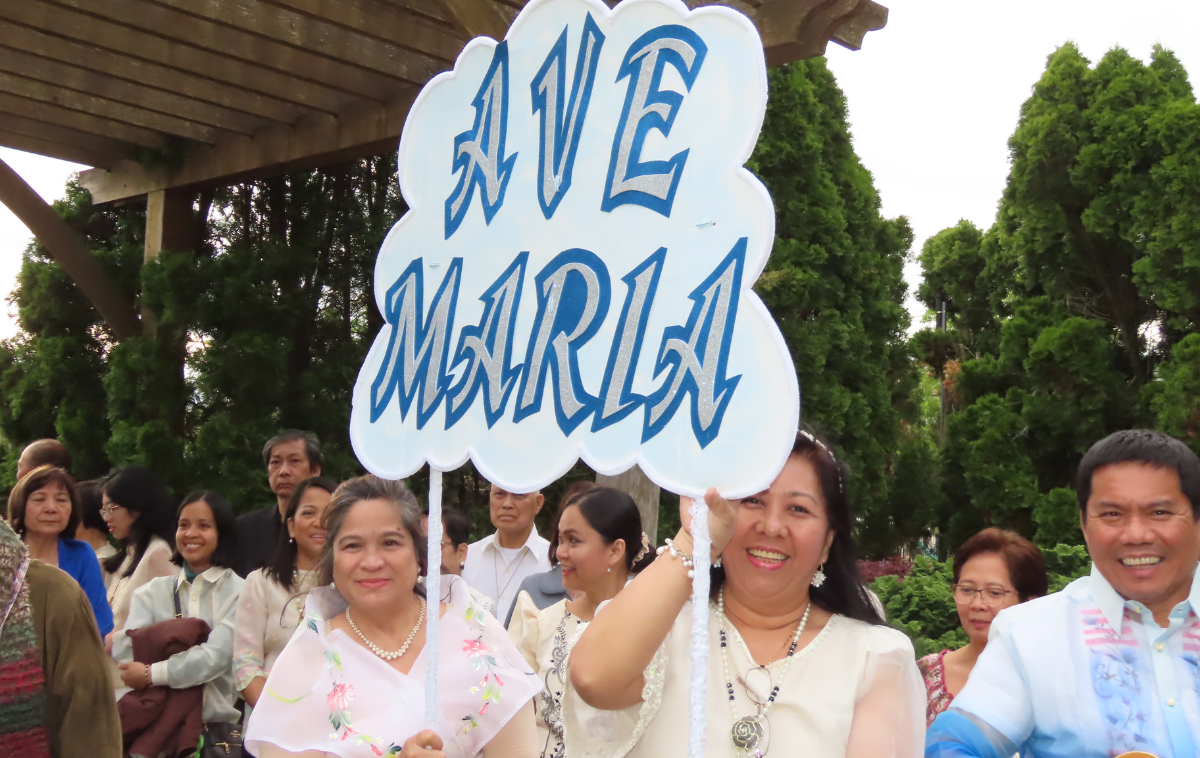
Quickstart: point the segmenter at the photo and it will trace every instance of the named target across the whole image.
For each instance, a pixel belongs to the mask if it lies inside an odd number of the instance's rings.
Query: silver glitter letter
[[[681,26],[662,26],[645,33],[630,46],[616,79],[630,78],[623,112],[616,131],[601,209],[606,212],[624,204],[638,204],[669,217],[674,197],[689,151],[681,151],[666,161],[641,161],[641,153],[645,137],[652,128],[668,136],[683,99],[677,92],[659,90],[664,67],[669,64],[676,68],[690,92],[708,51],[705,43],[691,30]]]
[[[726,368],[737,312],[747,240],[742,237],[716,269],[690,296],[695,303],[686,325],[668,328],[665,332],[656,367],[656,375],[669,368],[665,384],[647,400],[642,441],[650,439],[668,423],[686,394],[692,396],[692,429],[702,448],[708,445],[719,432],[721,419],[741,376],[726,377]]]

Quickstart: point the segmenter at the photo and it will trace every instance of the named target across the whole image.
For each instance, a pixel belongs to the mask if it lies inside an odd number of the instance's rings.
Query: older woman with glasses
[[[969,639],[968,645],[953,651],[945,650],[923,657],[917,664],[925,680],[928,699],[926,715],[928,725],[949,706],[955,695],[962,689],[987,643],[991,623],[1000,610],[1047,594],[1048,582],[1044,559],[1038,547],[1015,532],[988,527],[961,544],[954,556],[952,588],[960,622]]]

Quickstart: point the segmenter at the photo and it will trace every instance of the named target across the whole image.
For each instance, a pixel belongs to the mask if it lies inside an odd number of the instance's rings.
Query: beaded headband
[[[799,434],[817,446],[827,454],[834,463],[836,468],[839,493],[844,494],[844,485],[841,475],[841,468],[838,464],[838,459],[830,448],[823,442],[817,438],[807,430],[800,429]]]

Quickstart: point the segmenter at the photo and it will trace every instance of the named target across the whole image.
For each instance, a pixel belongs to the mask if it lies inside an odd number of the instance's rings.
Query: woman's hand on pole
[[[425,729],[419,732],[404,742],[399,758],[446,758],[442,750],[443,742],[439,735],[432,730]]]
[[[736,524],[740,500],[728,500],[720,496],[715,488],[709,488],[705,494],[705,502],[708,507],[709,534],[712,545],[712,561],[721,554],[732,538]],[[680,514],[682,527],[676,540],[686,539],[686,543],[678,546],[690,555],[692,545],[691,528],[692,517],[690,510],[692,498],[680,496]]]

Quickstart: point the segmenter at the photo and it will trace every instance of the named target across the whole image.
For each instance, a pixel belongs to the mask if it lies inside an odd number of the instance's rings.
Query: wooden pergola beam
[[[306,111],[291,103],[252,91],[225,86],[207,77],[86,44],[45,34],[34,29],[13,24],[0,24],[0,43],[6,50],[0,52],[0,60],[15,50],[92,71],[102,71],[109,77],[176,94],[194,101],[281,123],[291,123]]]
[[[317,111],[336,113],[355,98],[340,88],[297,76],[295,68],[279,70],[258,62],[231,57],[198,47],[185,44],[141,30],[38,0],[21,0],[21,2],[0,2],[0,18],[26,29],[37,29],[56,36],[74,40],[138,60],[147,61],[211,80],[219,85],[231,86]]]
[[[77,285],[119,339],[136,335],[140,330],[137,312],[123,296],[112,279],[80,238],[52,208],[6,163],[0,160],[0,199],[31,231]]]
[[[57,105],[11,94],[0,90],[0,114],[15,114],[60,125],[76,130],[105,136],[135,145],[161,149],[165,147],[167,143],[163,136],[152,130],[130,125]]]
[[[753,17],[762,37],[768,65],[773,66],[785,63],[824,55],[830,39],[854,50],[860,49],[864,35],[869,31],[883,28],[887,19],[888,9],[870,0],[767,0],[761,6]]]
[[[21,134],[51,143],[80,148],[99,158],[99,163],[83,163],[94,166],[108,166],[122,159],[135,159],[137,154],[136,148],[131,144],[92,133],[77,130],[54,123],[31,118],[15,113],[0,111],[0,126],[9,132]]]
[[[499,41],[503,39],[511,22],[493,0],[441,0],[455,24],[469,38],[480,36],[487,36]]]
[[[91,192],[94,203],[103,203],[175,187],[197,187],[216,184],[229,184],[266,175],[279,174],[300,166],[313,167],[381,153],[397,147],[404,120],[419,90],[415,86],[405,96],[383,106],[368,104],[356,111],[338,118],[329,117],[305,119],[294,127],[273,127],[249,137],[230,139],[213,146],[194,147],[188,150],[180,167],[172,170],[148,168],[129,161],[118,163],[109,170],[95,169],[81,173],[80,182]]]

